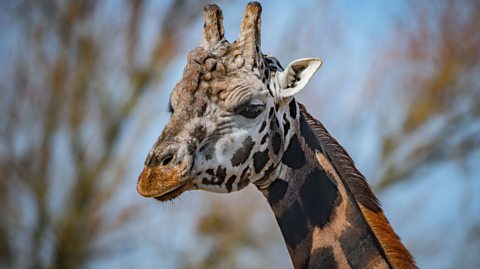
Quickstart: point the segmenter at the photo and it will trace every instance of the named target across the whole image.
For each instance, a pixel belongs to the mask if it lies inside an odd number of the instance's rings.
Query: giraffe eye
[[[263,103],[251,102],[253,103],[248,103],[242,106],[241,107],[238,113],[243,116],[247,118],[251,118],[251,119],[255,118],[263,111],[265,107]]]

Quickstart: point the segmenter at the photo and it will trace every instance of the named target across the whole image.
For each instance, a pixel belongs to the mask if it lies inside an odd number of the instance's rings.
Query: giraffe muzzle
[[[145,162],[145,165],[139,177],[137,184],[137,192],[144,197],[155,198],[162,201],[171,200],[190,188],[193,184],[188,175],[193,165],[192,158],[176,143],[165,143],[154,147],[150,152]]]

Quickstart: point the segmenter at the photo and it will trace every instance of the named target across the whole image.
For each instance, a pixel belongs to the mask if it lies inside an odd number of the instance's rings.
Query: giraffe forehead
[[[252,94],[264,84],[257,72],[255,73],[253,67],[246,63],[246,62],[241,54],[233,53],[220,57],[212,55],[202,48],[198,48],[191,52],[181,80],[177,84],[172,94],[172,103],[181,105],[181,107],[190,110],[197,108],[204,108],[210,103],[218,103],[226,100],[234,103],[238,102],[246,96]]]

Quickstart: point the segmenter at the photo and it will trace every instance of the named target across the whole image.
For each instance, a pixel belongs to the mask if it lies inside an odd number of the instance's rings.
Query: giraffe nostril
[[[168,154],[164,156],[161,161],[160,160],[161,165],[165,166],[169,164],[173,159],[174,155],[173,157],[173,154]]]
[[[150,167],[156,167],[161,168],[159,167],[175,166],[183,163],[183,154],[179,158],[179,153],[180,147],[177,143],[165,143],[160,145],[155,145],[153,149],[152,149],[147,157],[145,164]],[[181,150],[180,153],[181,155]]]

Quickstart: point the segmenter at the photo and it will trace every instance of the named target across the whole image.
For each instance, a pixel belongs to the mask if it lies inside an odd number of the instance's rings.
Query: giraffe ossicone
[[[223,17],[221,9],[215,5],[207,5],[204,9],[204,32],[200,46],[189,53],[182,79],[175,86],[170,99],[171,118],[148,154],[137,184],[137,190],[141,195],[164,201],[173,199],[186,191],[198,189],[226,193],[240,190],[252,182],[262,192],[271,206],[281,230],[295,268],[416,268],[412,258],[388,223],[376,199],[363,176],[355,167],[349,156],[333,137],[294,98],[308,83],[323,62],[317,58],[306,58],[293,61],[284,70],[277,58],[261,53],[260,23],[261,7],[259,3],[253,2],[248,4],[244,13],[238,39],[230,43],[224,38]]]

